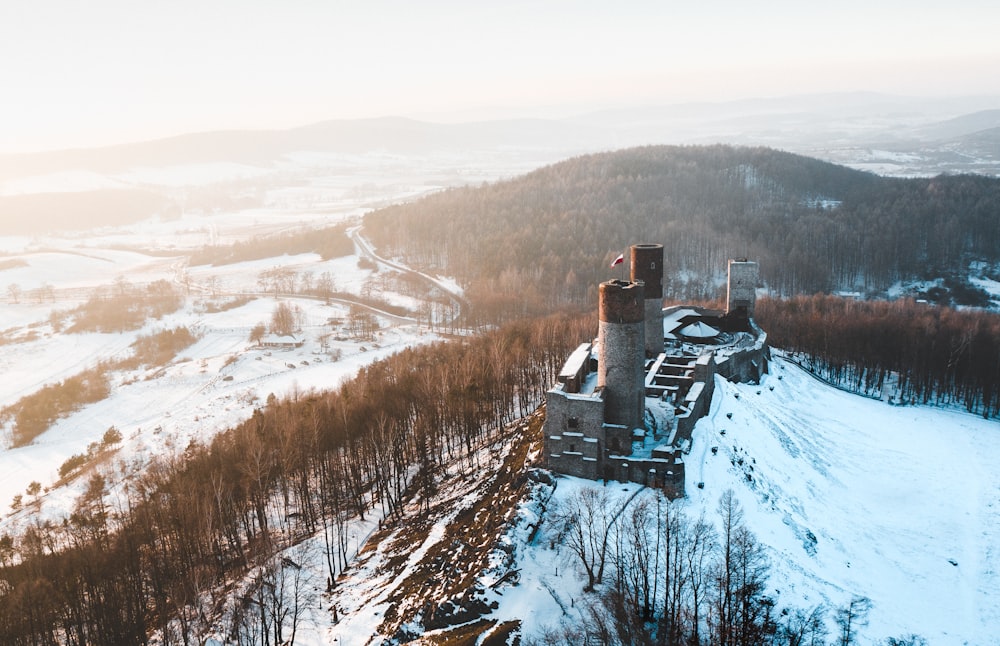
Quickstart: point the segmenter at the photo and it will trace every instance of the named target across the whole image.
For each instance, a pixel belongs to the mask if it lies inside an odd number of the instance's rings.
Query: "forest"
[[[98,332],[118,332],[140,328],[150,318],[157,319],[178,309],[184,304],[184,297],[170,282],[161,279],[142,286],[133,285],[121,275],[113,284],[95,289],[86,302],[70,310],[62,311],[53,310],[50,320],[55,330],[61,331],[68,318],[70,322],[65,331],[69,333]]]
[[[508,181],[480,187],[447,190],[414,203],[376,211],[365,217],[365,231],[387,255],[397,255],[412,264],[459,277],[474,308],[467,322],[478,324],[521,318],[563,307],[594,309],[598,283],[618,275],[608,262],[636,241],[664,244],[664,296],[671,302],[714,301],[723,295],[727,259],[747,257],[760,263],[761,286],[774,296],[759,305],[756,315],[771,345],[807,355],[810,368],[857,392],[879,393],[888,378],[900,402],[953,403],[990,417],[1000,413],[1000,316],[983,311],[958,309],[960,305],[989,305],[990,297],[967,281],[973,262],[988,276],[1000,279],[1000,179],[970,175],[904,179],[887,178],[772,149],[719,146],[649,147],[577,157]],[[943,283],[917,294],[931,306],[911,300],[879,301],[896,282],[941,278]],[[856,293],[872,301],[818,295],[841,290]]]
[[[112,497],[101,471],[89,471],[86,490],[66,522],[35,521],[19,536],[0,536],[0,644],[146,644],[157,630],[166,644],[202,643],[210,617],[223,617],[232,644],[282,644],[290,639],[296,614],[284,605],[291,596],[272,594],[283,568],[274,565],[276,551],[320,532],[325,538],[330,584],[347,564],[346,526],[350,517],[371,514],[399,520],[403,504],[412,498],[434,499],[436,479],[446,464],[467,475],[477,469],[473,456],[481,445],[496,440],[513,421],[535,410],[567,354],[595,325],[591,317],[552,316],[459,341],[407,350],[370,366],[333,392],[297,394],[283,401],[272,396],[248,421],[205,444],[191,444],[181,454],[164,457]],[[224,583],[256,571],[249,588],[235,595]],[[259,598],[260,614],[247,612],[242,600]]]
[[[969,411],[991,418],[1000,414],[1000,314],[978,310],[960,310],[904,299],[893,301],[867,301],[824,295],[812,295],[785,299],[765,298],[758,301],[755,318],[768,335],[769,344],[793,353],[808,369],[856,392],[887,398],[897,403],[959,404]]]
[[[729,258],[749,257],[759,262],[763,286],[780,296],[847,290],[878,297],[898,281],[946,277],[965,284],[971,260],[995,268],[1000,259],[1000,228],[995,225],[1000,206],[1000,179],[969,175],[906,179],[886,178],[778,150],[717,146],[656,146],[582,156],[543,168],[518,178],[479,187],[449,189],[418,201],[375,211],[365,216],[365,232],[384,254],[429,271],[460,277],[470,299],[485,318],[515,318],[563,304],[594,306],[597,283],[612,277],[608,262],[636,241],[664,244],[665,297],[683,299],[716,298]],[[983,294],[973,289],[957,297],[981,301]]]

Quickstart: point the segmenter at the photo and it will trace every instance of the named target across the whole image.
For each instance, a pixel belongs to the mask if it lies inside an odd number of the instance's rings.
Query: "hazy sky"
[[[835,2],[716,0],[617,0],[613,2],[437,0],[413,1],[375,0],[13,0],[0,3],[0,153],[122,142],[209,129],[288,127],[326,119],[402,115],[458,120],[501,107],[521,116],[569,115],[594,108],[859,90],[921,95],[1000,94],[1000,4],[994,0],[921,1],[839,0]]]

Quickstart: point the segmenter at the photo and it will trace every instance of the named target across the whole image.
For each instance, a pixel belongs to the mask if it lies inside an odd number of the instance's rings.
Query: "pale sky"
[[[118,143],[212,129],[292,127],[326,119],[398,115],[450,120],[507,109],[520,116],[566,116],[597,108],[660,105],[698,100],[715,101],[805,93],[868,91],[927,96],[1000,94],[1000,4],[994,0],[910,1],[706,0],[617,0],[613,2],[436,0],[6,0],[0,4],[0,153]]]

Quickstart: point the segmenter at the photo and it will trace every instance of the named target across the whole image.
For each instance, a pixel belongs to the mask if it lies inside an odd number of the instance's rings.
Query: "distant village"
[[[547,392],[544,437],[546,463],[555,472],[596,480],[629,481],[665,489],[673,497],[684,496],[684,458],[690,450],[693,425],[710,410],[715,374],[736,382],[755,382],[767,371],[769,355],[765,334],[753,321],[758,271],[758,263],[741,259],[728,262],[727,305],[725,312],[687,305],[663,308],[663,246],[659,244],[635,244],[629,250],[630,280],[609,280],[599,285],[599,326],[597,339],[582,344],[568,357],[558,377],[558,383]]]

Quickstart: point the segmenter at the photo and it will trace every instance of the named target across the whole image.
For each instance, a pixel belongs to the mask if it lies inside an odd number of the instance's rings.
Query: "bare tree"
[[[835,610],[834,618],[839,630],[838,645],[843,646],[849,646],[855,643],[857,636],[856,632],[858,628],[867,625],[868,617],[872,604],[870,598],[859,596],[853,596],[849,603],[845,606]]]
[[[686,610],[688,627],[692,638],[690,642],[696,644],[701,643],[699,635],[701,627],[702,607],[705,603],[706,592],[705,588],[708,576],[708,562],[716,547],[716,532],[712,525],[702,515],[691,527],[686,537],[683,557],[688,575],[690,595]]]
[[[266,333],[266,326],[262,323],[257,323],[251,330],[249,338],[250,342],[260,345],[260,344]]]
[[[15,304],[19,303],[19,301],[22,291],[20,287],[17,283],[12,283],[8,285],[7,290],[8,297],[11,302]]]
[[[296,320],[295,313],[290,305],[284,302],[279,302],[275,307],[272,313],[270,329],[272,333],[280,335],[291,335],[295,327]]]
[[[293,292],[296,281],[296,274],[288,268],[282,267],[274,267],[258,274],[257,283],[263,291],[273,292],[275,299],[281,293],[289,293]]]
[[[788,646],[824,646],[828,631],[825,623],[826,608],[821,604],[807,612],[798,608],[791,610],[780,631],[780,636]]]
[[[587,576],[587,583],[585,590],[589,591],[602,580],[607,557],[610,531],[615,519],[609,509],[610,502],[606,490],[593,487],[585,487],[569,498],[563,507],[557,513],[556,517],[560,527],[560,532],[565,538],[565,544],[579,560]]]
[[[718,559],[713,565],[712,570],[715,597],[712,606],[713,644],[747,646],[760,643],[766,633],[774,632],[769,612],[774,603],[763,595],[769,571],[769,563],[762,547],[754,535],[743,523],[743,512],[732,490],[726,490],[720,498],[719,506],[721,529]]]
[[[318,278],[316,282],[315,288],[319,296],[323,297],[328,304],[331,297],[336,288],[334,278],[330,272],[323,272]]]
[[[923,637],[911,633],[910,635],[898,637],[891,637],[886,639],[883,643],[884,646],[927,646],[927,641]]]

